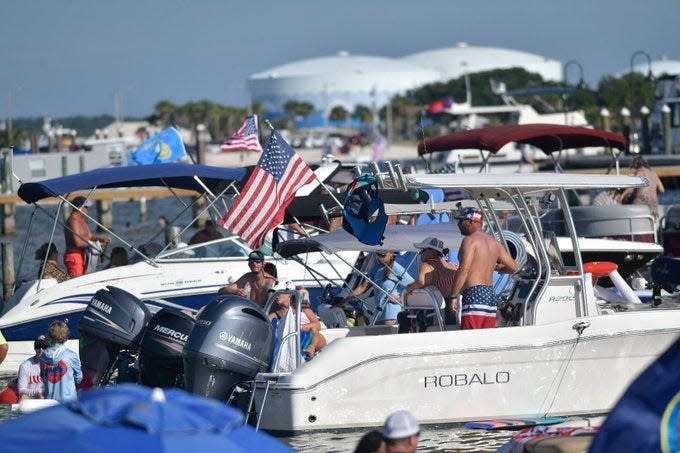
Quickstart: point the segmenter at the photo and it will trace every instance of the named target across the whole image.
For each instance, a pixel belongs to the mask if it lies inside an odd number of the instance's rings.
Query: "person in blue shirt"
[[[374,253],[378,260],[378,263],[368,275],[369,279],[385,291],[374,290],[378,311],[375,324],[379,324],[392,325],[397,323],[397,315],[403,309],[400,300],[400,296],[407,285],[414,281],[412,277],[405,271],[404,267],[395,261],[395,252],[391,251],[379,251]],[[368,291],[372,286],[371,282],[365,280],[348,295],[344,298],[343,303],[347,303],[355,297]]]
[[[53,321],[49,327],[47,337],[50,345],[42,354],[40,358],[41,377],[45,386],[44,397],[62,402],[73,400],[77,398],[76,387],[83,379],[79,357],[75,352],[65,347],[64,343],[69,339],[69,327],[64,321]]]

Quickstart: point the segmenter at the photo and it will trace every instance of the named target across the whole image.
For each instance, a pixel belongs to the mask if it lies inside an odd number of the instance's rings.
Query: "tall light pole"
[[[575,65],[579,70],[579,80],[576,86],[577,88],[581,88],[584,84],[583,69],[582,65],[576,60],[568,60],[563,66],[563,82],[565,85],[565,90],[562,95],[563,109],[565,120],[565,125],[569,124],[568,123],[567,112],[567,93],[566,89],[568,84],[567,79],[568,70],[569,66]]]
[[[636,57],[641,56],[646,57],[648,65],[648,71],[647,78],[651,80],[653,77],[651,63],[651,59],[650,55],[646,52],[642,50],[638,50],[631,55],[630,62],[629,82],[629,86],[631,102],[631,125],[633,133],[634,138],[637,139],[636,125],[635,116],[637,109],[635,100],[634,85],[633,76],[634,78],[634,62]]]
[[[610,126],[610,114],[609,110],[603,107],[600,112],[601,122],[601,127],[603,130],[610,131],[611,127]]]
[[[647,153],[647,154],[651,152],[649,128],[649,118],[650,112],[649,108],[644,105],[640,108],[639,112],[641,116],[641,123],[642,147],[640,148],[642,153]]]
[[[630,129],[630,120],[631,114],[629,109],[624,106],[620,111],[619,116],[620,114],[622,134],[627,140],[627,152],[632,152],[636,153],[639,151],[633,148],[638,145],[631,143],[630,136],[631,138]]]

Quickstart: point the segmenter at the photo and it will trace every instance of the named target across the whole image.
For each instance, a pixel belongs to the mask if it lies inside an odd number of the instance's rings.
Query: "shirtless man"
[[[89,246],[89,241],[98,241],[108,245],[110,238],[106,237],[97,237],[92,234],[85,219],[84,215],[88,210],[92,203],[82,196],[77,196],[72,201],[74,207],[66,222],[64,229],[64,233],[66,248],[63,259],[68,274],[72,277],[76,277],[84,274],[86,269],[85,256]]]
[[[265,264],[264,259],[264,254],[259,251],[254,251],[249,254],[248,263],[251,271],[243,275],[236,281],[220,289],[217,293],[221,295],[227,294],[238,295],[249,299],[253,301],[261,307],[264,307],[269,295],[269,290],[274,287],[276,280],[274,277],[264,271]]]
[[[462,292],[462,318],[461,329],[488,328],[495,327],[497,304],[497,297],[494,292],[492,284],[493,280],[493,271],[510,274],[517,271],[517,264],[502,245],[491,236],[482,231],[482,224],[483,218],[480,210],[473,207],[466,207],[457,216],[459,229],[465,237],[462,242],[458,253],[460,265],[455,275],[451,300],[455,301],[455,297]],[[449,309],[455,313],[455,304],[451,303]]]

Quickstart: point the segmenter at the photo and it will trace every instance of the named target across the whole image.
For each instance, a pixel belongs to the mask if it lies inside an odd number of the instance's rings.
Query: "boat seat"
[[[445,307],[445,301],[438,289],[432,286],[416,289],[407,295],[403,294],[403,301],[404,311],[408,318],[416,318],[419,311],[425,314],[427,329],[433,326],[438,330],[445,330],[444,317],[442,311]]]

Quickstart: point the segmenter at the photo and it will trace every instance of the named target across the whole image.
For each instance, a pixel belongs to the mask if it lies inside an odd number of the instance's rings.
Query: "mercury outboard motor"
[[[268,369],[273,347],[273,332],[271,324],[262,309],[252,301],[239,296],[230,295],[217,299],[204,307],[200,313],[186,343],[183,354],[184,360],[186,390],[191,393],[227,402],[236,384],[254,378],[257,373]]]
[[[166,388],[175,387],[184,388],[184,368],[182,354],[186,342],[195,322],[191,316],[182,312],[163,308],[152,317],[143,335],[140,345],[139,359],[140,375],[140,382],[145,386]]]
[[[138,349],[142,334],[151,316],[147,307],[135,296],[117,287],[109,286],[96,292],[78,324],[78,329],[80,338],[79,347],[80,358],[85,379],[93,385],[97,386],[106,384],[114,371],[119,370],[119,381],[134,380],[134,376],[126,379],[123,375],[128,370],[129,366],[119,366],[123,356],[128,357],[124,352],[135,353]]]

